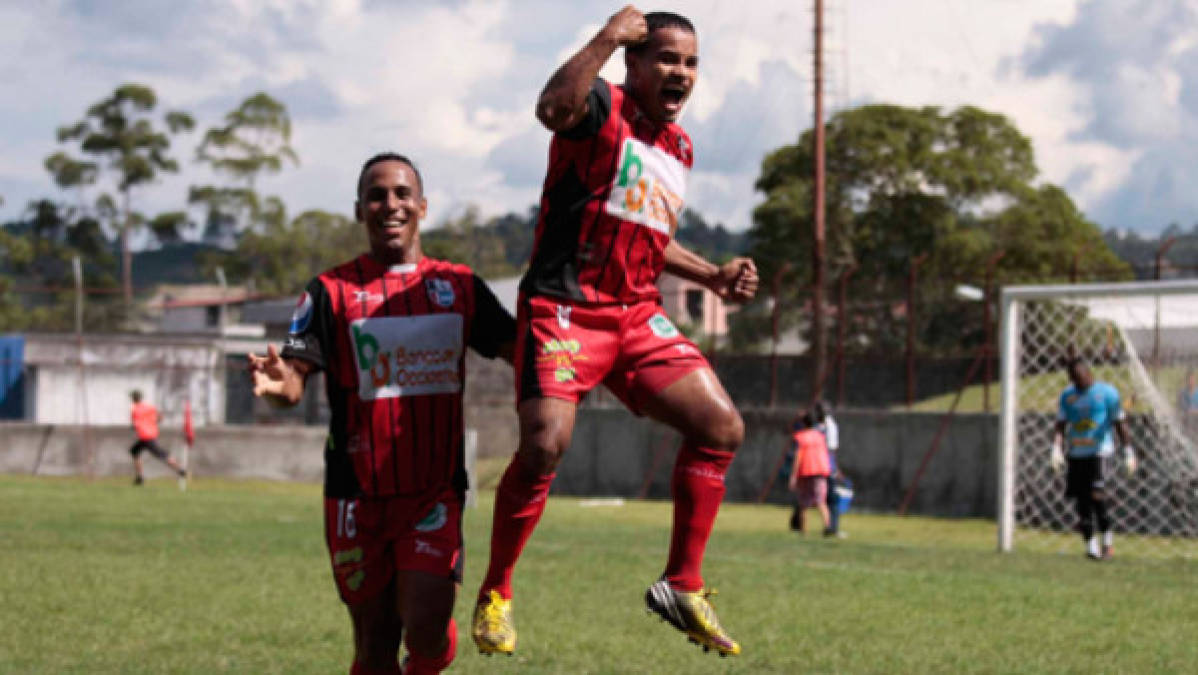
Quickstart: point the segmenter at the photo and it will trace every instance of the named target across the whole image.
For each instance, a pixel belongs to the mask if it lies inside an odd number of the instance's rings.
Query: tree
[[[921,271],[919,340],[926,348],[956,349],[980,338],[972,323],[961,321],[965,308],[952,297],[952,286],[964,280],[980,285],[986,260],[998,249],[1006,252],[997,269],[1001,280],[1044,281],[1051,272],[1065,269],[1079,246],[1085,247],[1085,266],[1126,272],[1103,243],[1098,227],[1085,219],[1059,187],[1031,184],[1037,173],[1030,142],[1004,116],[968,106],[946,113],[935,107],[911,108],[889,105],[872,105],[839,112],[826,125],[828,261],[832,280],[851,265],[855,271],[849,297],[878,299],[856,315],[850,343],[867,343],[877,350],[899,348],[906,314],[900,310],[905,281],[915,255],[928,254]],[[813,134],[808,129],[795,144],[776,149],[764,158],[756,186],[766,198],[755,210],[749,249],[766,281],[785,263],[791,263],[780,302],[793,309],[806,295],[804,262],[811,258]],[[745,327],[734,331],[734,343],[756,342],[768,298],[764,298],[736,317]],[[785,324],[796,325],[799,317],[793,312],[783,316]]]
[[[74,323],[74,302],[72,258],[79,256],[84,264],[84,275],[90,288],[116,288],[116,279],[110,274],[114,261],[100,224],[95,218],[80,214],[77,209],[47,200],[37,200],[29,204],[24,220],[0,226],[0,324],[11,330],[72,330]],[[126,316],[124,303],[112,303],[103,294],[86,303],[84,320],[90,329],[111,328],[123,321]],[[16,278],[27,290],[18,293]]]
[[[291,122],[285,105],[262,91],[243,100],[238,107],[225,115],[223,126],[216,126],[207,131],[197,149],[197,160],[231,181],[232,185],[220,186],[192,186],[188,203],[204,207],[206,213],[205,238],[229,246],[240,232],[260,222],[268,205],[256,193],[256,183],[261,175],[279,173],[286,163],[299,164],[298,156],[290,144]]]
[[[236,250],[220,252],[205,259],[205,267],[209,269],[219,265],[224,268],[231,281],[252,285],[257,291],[270,295],[293,295],[299,292],[316,273],[357,256],[365,250],[365,236],[361,225],[344,216],[317,210],[306,211],[288,222],[282,202],[272,198],[264,205],[262,222],[256,227],[245,232],[240,239]]]
[[[192,117],[186,113],[177,111],[167,112],[163,119],[167,129],[165,133],[155,127],[152,115],[158,99],[151,88],[139,84],[125,84],[116,88],[112,94],[91,106],[82,119],[72,125],[60,127],[56,133],[59,143],[78,142],[81,151],[102,161],[105,169],[113,175],[120,198],[120,217],[114,221],[120,237],[122,294],[126,306],[132,303],[132,260],[129,244],[130,231],[145,221],[135,216],[132,200],[133,189],[154,181],[160,172],[176,172],[179,164],[167,154],[170,146],[170,135],[191,129],[194,125]],[[62,188],[81,188],[97,182],[100,168],[97,163],[74,159],[62,151],[47,157],[46,166]]]

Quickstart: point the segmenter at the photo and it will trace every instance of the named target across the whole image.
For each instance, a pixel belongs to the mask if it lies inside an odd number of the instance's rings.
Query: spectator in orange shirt
[[[132,423],[137,439],[130,449],[135,469],[134,485],[144,484],[143,463],[140,456],[142,452],[147,451],[168,465],[181,477],[185,475],[185,470],[156,442],[159,434],[158,423],[161,417],[156,407],[149,403],[142,403],[142,393],[135,389],[131,394],[132,403],[131,416]]]
[[[811,507],[817,508],[824,524],[824,535],[829,536],[835,533],[831,527],[830,514],[827,504],[827,479],[830,473],[830,465],[827,446],[824,434],[816,427],[813,414],[807,411],[801,418],[793,435],[796,446],[795,458],[788,484],[790,490],[797,493],[796,528],[800,533],[804,532],[804,510]]]

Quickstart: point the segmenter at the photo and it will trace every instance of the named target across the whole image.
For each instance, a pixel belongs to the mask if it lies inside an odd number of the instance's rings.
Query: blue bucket
[[[834,498],[834,503],[838,513],[842,514],[848,511],[853,500],[854,492],[851,481],[846,478],[842,478],[835,481],[833,488]]]

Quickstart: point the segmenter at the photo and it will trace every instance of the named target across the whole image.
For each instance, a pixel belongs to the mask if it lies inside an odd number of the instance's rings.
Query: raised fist
[[[648,27],[642,12],[632,5],[627,5],[609,19],[604,29],[620,46],[629,46],[643,43],[648,37]]]

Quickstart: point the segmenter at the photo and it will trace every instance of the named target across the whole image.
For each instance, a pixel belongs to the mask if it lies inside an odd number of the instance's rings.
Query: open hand
[[[297,374],[290,364],[280,356],[274,345],[268,345],[266,355],[262,356],[254,354],[247,355],[249,371],[253,382],[253,394],[258,397],[277,398],[288,398],[288,384]]]

